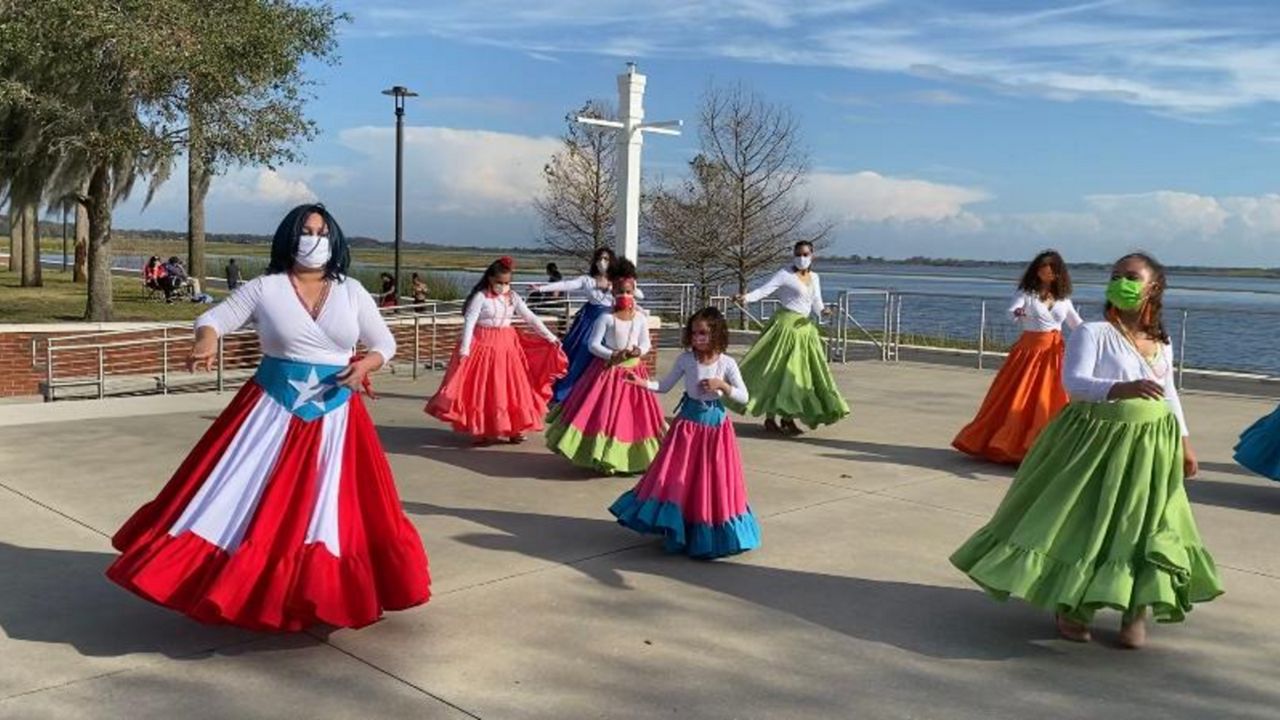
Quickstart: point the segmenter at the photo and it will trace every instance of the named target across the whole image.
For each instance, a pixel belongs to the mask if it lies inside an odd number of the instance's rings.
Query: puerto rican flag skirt
[[[402,510],[390,468],[371,419],[360,398],[334,381],[343,368],[267,358],[203,437],[157,497],[137,511],[113,537],[113,545],[123,554],[107,569],[108,578],[144,598],[209,623],[225,623],[262,631],[298,631],[314,623],[358,628],[378,620],[383,610],[398,610],[425,603],[430,596],[428,562],[420,536]]]

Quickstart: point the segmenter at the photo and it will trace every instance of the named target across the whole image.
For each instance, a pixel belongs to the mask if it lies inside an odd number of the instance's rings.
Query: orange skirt
[[[1040,432],[1051,419],[1068,404],[1068,396],[1063,386],[1063,365],[1065,345],[1059,331],[1027,332],[1016,342],[994,380],[975,419],[962,430],[953,441],[952,446],[967,454],[1001,463],[1019,464]]]

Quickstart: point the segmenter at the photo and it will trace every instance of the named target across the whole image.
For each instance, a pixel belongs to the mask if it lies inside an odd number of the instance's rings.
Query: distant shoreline
[[[833,265],[867,267],[900,266],[958,268],[1020,269],[1026,266],[1026,260],[1013,261],[918,257],[895,259],[855,254],[843,255],[824,254],[824,259]],[[562,258],[565,254],[538,246],[483,247],[406,241],[405,245],[414,250],[484,254],[506,253],[515,255],[555,258]],[[1280,268],[1252,267],[1227,267],[1192,265],[1170,265],[1166,268],[1173,273],[1192,276],[1280,279]],[[178,231],[113,229],[113,235],[122,239],[157,242],[186,242],[185,233]],[[244,245],[268,245],[272,238],[267,235],[220,233],[207,233],[205,242]],[[394,243],[363,236],[353,236],[348,239],[353,248],[392,250]],[[47,238],[61,236],[61,223],[41,220],[41,234]],[[1096,262],[1071,262],[1070,267],[1079,269],[1106,270],[1111,264]],[[0,217],[0,235],[7,235],[7,219]],[[665,256],[651,251],[650,255]]]

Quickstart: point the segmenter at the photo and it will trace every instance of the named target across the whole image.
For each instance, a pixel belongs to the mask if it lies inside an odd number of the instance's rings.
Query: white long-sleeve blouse
[[[313,319],[298,296],[287,273],[259,276],[242,285],[223,301],[200,316],[195,323],[195,328],[210,327],[220,336],[235,332],[252,320],[255,324],[263,354],[282,359],[328,365],[347,365],[358,342],[388,361],[395,355],[396,342],[370,295],[357,280],[350,278],[334,282],[317,317]]]
[[[1064,324],[1074,330],[1084,323],[1070,298],[1057,300],[1050,306],[1040,299],[1036,294],[1019,291],[1013,297],[1007,311],[1015,322],[1020,323],[1024,330],[1042,332],[1060,330]],[[1020,308],[1024,312],[1021,317],[1015,314]]]
[[[1091,402],[1106,402],[1113,385],[1146,378],[1161,383],[1164,389],[1164,398],[1176,416],[1183,436],[1188,436],[1188,429],[1177,389],[1172,349],[1169,345],[1162,346],[1159,359],[1153,365],[1145,360],[1129,340],[1109,322],[1097,321],[1082,324],[1070,337],[1067,344],[1064,366],[1064,386],[1072,400]]]
[[[660,393],[666,393],[683,378],[686,394],[691,398],[703,401],[711,401],[721,398],[717,392],[702,392],[700,385],[701,380],[713,378],[723,379],[733,388],[728,397],[739,404],[745,404],[749,398],[748,390],[742,378],[738,365],[732,357],[722,353],[710,364],[701,364],[693,352],[687,350],[677,358],[672,368],[661,381],[650,381],[648,385],[650,389]]]
[[[502,295],[494,295],[484,290],[476,294],[469,300],[465,310],[463,331],[458,354],[465,356],[469,355],[476,327],[499,328],[508,327],[512,324],[514,317],[518,315],[543,337],[554,343],[557,338],[529,308],[521,296],[512,290]]]
[[[753,303],[775,294],[782,305],[788,310],[806,316],[813,314],[820,316],[825,306],[823,301],[819,275],[815,272],[809,272],[810,282],[806,285],[792,269],[782,269],[775,273],[763,286],[746,294],[745,303]]]
[[[589,303],[600,306],[613,307],[613,298],[611,285],[606,283],[603,288],[599,286],[597,278],[585,274],[573,279],[544,284],[537,287],[538,291],[543,293],[556,292],[578,292],[587,296]],[[643,300],[645,296],[639,287],[634,287],[633,294],[637,300]]]
[[[648,353],[651,348],[647,314],[637,309],[631,320],[621,320],[612,313],[606,313],[595,321],[589,341],[589,349],[592,354],[606,360],[611,359],[614,351],[638,348],[642,356]]]

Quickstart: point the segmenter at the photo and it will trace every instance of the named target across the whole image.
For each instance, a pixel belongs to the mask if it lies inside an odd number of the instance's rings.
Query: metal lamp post
[[[403,86],[394,86],[381,92],[382,94],[392,96],[395,104],[396,128],[395,194],[394,267],[395,297],[397,304],[400,295],[401,279],[401,249],[403,238],[403,123],[406,98],[419,95]]]

